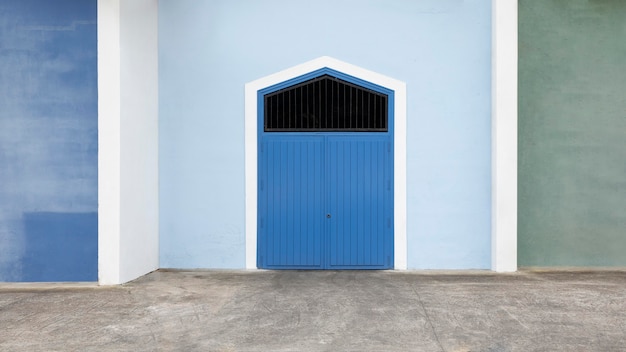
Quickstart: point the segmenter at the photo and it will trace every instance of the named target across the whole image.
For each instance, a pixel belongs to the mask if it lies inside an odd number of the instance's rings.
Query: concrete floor
[[[524,272],[500,275],[487,272],[455,273],[368,271],[157,271],[128,284],[116,287],[4,284],[0,284],[0,351],[493,351],[626,351],[626,272]]]

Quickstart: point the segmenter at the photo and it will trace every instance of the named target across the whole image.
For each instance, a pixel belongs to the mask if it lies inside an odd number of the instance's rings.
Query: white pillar
[[[492,116],[492,270],[499,272],[511,272],[517,270],[517,97],[518,27],[517,0],[493,0],[492,5]]]
[[[98,275],[100,284],[115,284],[119,282],[120,214],[119,210],[120,198],[120,121],[120,47],[119,43],[120,31],[120,0],[98,0],[98,24],[97,28],[98,36]]]
[[[98,149],[98,184],[99,202],[98,249],[99,283],[103,285],[124,283],[158,268],[158,37],[158,0],[98,0]]]

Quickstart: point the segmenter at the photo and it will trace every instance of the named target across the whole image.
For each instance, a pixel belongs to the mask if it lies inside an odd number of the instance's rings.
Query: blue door
[[[392,251],[393,237],[392,220],[393,216],[392,205],[392,155],[391,142],[387,136],[369,135],[357,135],[355,136],[327,136],[327,167],[328,207],[330,216],[327,220],[328,231],[327,246],[328,253],[327,267],[337,269],[342,268],[369,269],[392,268]]]
[[[262,128],[259,132],[258,185],[258,242],[257,267],[272,269],[387,269],[393,267],[393,145],[387,92],[383,94],[347,81],[325,75],[307,79],[281,89],[262,92],[263,97],[259,115]]]
[[[259,183],[259,243],[258,266],[266,268],[321,268],[323,264],[322,252],[326,223],[325,203],[324,156],[325,146],[323,137],[311,136],[278,135],[266,139],[260,148]]]

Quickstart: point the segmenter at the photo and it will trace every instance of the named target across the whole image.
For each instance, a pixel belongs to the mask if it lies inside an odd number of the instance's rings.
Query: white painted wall
[[[99,123],[99,284],[117,284],[129,281],[158,268],[158,225],[159,221],[158,198],[158,0],[100,0],[98,6]]]

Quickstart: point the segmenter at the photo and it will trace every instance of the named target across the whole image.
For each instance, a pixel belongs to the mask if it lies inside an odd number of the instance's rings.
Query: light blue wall
[[[406,82],[408,91],[408,268],[490,268],[490,136],[491,0],[322,1],[235,1],[161,0],[159,20],[160,134],[160,266],[184,268],[244,268],[244,84],[259,78],[318,57],[327,55]]]
[[[97,277],[97,62],[96,0],[3,0],[0,4],[0,281],[96,281]]]

